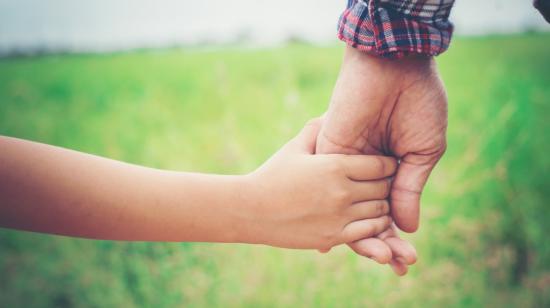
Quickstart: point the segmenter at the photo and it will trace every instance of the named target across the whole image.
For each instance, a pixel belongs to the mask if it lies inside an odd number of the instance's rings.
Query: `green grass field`
[[[127,243],[93,241],[0,230],[0,307],[67,307],[276,306],[289,307],[330,306],[345,307],[380,306],[541,307],[550,305],[550,140],[550,34],[532,34],[521,36],[455,39],[450,51],[437,59],[448,89],[450,104],[449,150],[430,180],[423,198],[421,229],[416,234],[404,236],[416,244],[420,260],[407,277],[397,279],[391,271],[340,247],[325,256],[312,251],[297,251],[242,245]],[[342,46],[324,47],[295,45],[267,50],[230,49],[217,51],[175,50],[104,55],[79,55],[0,59],[0,134],[39,141],[153,167],[220,173],[244,173],[254,169],[297,132],[307,120],[325,111],[342,57]]]

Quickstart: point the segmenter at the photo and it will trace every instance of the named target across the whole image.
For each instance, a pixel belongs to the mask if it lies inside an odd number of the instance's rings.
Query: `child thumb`
[[[316,140],[318,135],[321,128],[322,122],[321,118],[315,118],[308,121],[304,127],[297,136],[293,138],[289,145],[293,149],[300,152],[311,154],[315,154]]]

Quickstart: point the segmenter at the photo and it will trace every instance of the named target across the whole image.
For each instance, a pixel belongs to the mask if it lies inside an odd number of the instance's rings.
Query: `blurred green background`
[[[419,261],[405,278],[396,278],[391,271],[340,246],[325,256],[312,251],[296,251],[244,245],[129,243],[84,240],[0,230],[0,307],[57,307],[284,306],[387,306],[550,307],[550,142],[550,34],[529,34],[525,35],[455,39],[450,51],[437,59],[449,93],[449,150],[434,172],[423,196],[421,229],[414,235],[406,235],[418,248]],[[343,46],[319,47],[296,44],[273,49],[167,50],[98,55],[66,55],[0,59],[0,133],[57,145],[152,167],[219,173],[242,173],[252,171],[298,131],[307,120],[325,111],[342,57]]]

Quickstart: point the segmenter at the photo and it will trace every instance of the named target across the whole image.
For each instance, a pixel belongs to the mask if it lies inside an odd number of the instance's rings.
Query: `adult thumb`
[[[316,118],[309,120],[299,134],[290,141],[288,145],[291,149],[304,153],[313,154],[315,153],[316,142],[317,136],[321,128],[322,122],[322,118]]]
[[[419,222],[420,202],[421,194],[431,172],[439,158],[421,156],[423,155],[409,154],[402,158],[392,185],[390,196],[390,200],[392,216],[396,225],[402,230],[406,232],[415,232],[418,228]]]

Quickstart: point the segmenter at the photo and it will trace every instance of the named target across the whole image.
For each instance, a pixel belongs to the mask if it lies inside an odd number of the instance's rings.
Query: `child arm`
[[[388,178],[396,169],[396,160],[379,156],[314,155],[315,139],[319,130],[319,123],[312,123],[256,171],[246,175],[231,176],[176,172],[147,168],[48,145],[7,137],[0,137],[0,227],[96,239],[140,241],[189,241],[257,243],[280,247],[322,249],[376,235],[386,229],[391,223],[387,198],[390,186]]]
[[[243,177],[172,172],[143,167],[44,144],[6,137],[0,137],[0,225],[17,229],[90,238],[118,240],[167,241],[215,241],[220,242],[235,241],[230,230],[217,230],[216,227],[233,225],[232,210],[242,205],[241,193]]]

